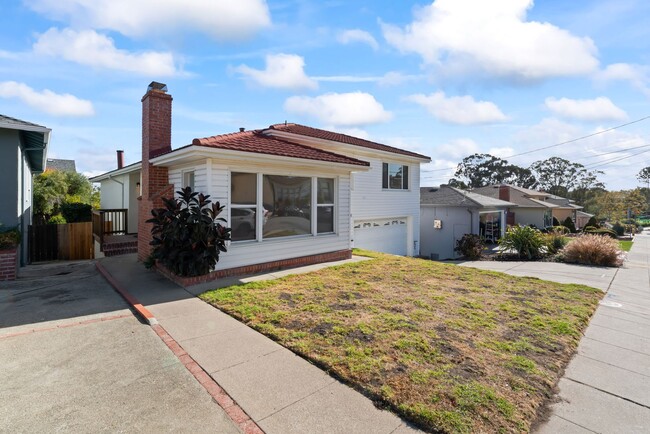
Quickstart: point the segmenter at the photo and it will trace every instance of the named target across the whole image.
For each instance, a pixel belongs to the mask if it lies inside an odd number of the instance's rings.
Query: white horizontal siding
[[[349,173],[333,173],[325,169],[317,169],[305,167],[297,167],[289,169],[277,167],[270,163],[260,164],[238,162],[229,165],[215,159],[208,163],[204,161],[191,166],[169,168],[169,180],[178,188],[182,180],[181,172],[194,169],[197,191],[203,191],[211,195],[213,202],[219,201],[225,208],[221,216],[229,221],[230,213],[230,172],[246,172],[283,175],[287,176],[332,177],[337,178],[337,234],[281,238],[258,241],[235,242],[230,244],[227,252],[222,254],[216,269],[226,269],[298,257],[348,249],[350,248],[350,182]],[[210,172],[210,179],[205,175]]]

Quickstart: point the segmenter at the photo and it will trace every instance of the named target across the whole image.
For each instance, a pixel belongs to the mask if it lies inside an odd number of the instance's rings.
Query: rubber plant
[[[150,243],[153,247],[151,260],[156,261],[177,275],[187,277],[208,274],[216,265],[219,260],[220,253],[227,251],[226,242],[230,240],[231,230],[225,226],[226,220],[218,217],[225,207],[218,202],[212,203],[209,195],[193,192],[189,186],[176,192],[179,196],[175,198],[163,198],[164,208],[152,209],[152,218],[146,221],[153,224],[151,231],[153,239]]]

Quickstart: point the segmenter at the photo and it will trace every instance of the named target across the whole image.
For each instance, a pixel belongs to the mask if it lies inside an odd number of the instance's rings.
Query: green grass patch
[[[619,243],[621,250],[626,251],[630,251],[633,244],[633,241],[629,240],[620,240]]]
[[[566,285],[529,278],[523,278],[424,260],[379,254],[374,252],[354,251],[374,259],[275,280],[230,287],[206,292],[201,298],[276,340],[286,347],[323,367],[428,431],[457,433],[529,431],[539,409],[553,392],[552,387],[575,351],[580,337],[603,292],[583,285]]]

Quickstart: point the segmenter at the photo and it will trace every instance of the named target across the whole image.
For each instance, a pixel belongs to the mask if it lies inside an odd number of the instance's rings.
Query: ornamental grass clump
[[[618,267],[622,265],[624,259],[624,255],[617,241],[611,238],[592,234],[584,234],[577,237],[566,246],[562,252],[564,262],[574,263],[588,265]]]
[[[546,243],[542,233],[538,229],[528,226],[522,226],[513,226],[508,228],[505,234],[499,241],[499,246],[502,252],[507,253],[514,253],[520,259],[534,260],[543,256],[547,251]]]
[[[560,226],[561,229],[557,229],[553,228],[543,235],[546,244],[547,250],[549,254],[555,254],[562,250],[567,244],[569,240],[566,236],[567,228],[563,226]]]
[[[146,221],[153,224],[152,231],[153,239],[150,243],[153,247],[151,260],[157,261],[176,275],[187,277],[208,274],[215,266],[218,261],[221,252],[226,252],[226,241],[230,240],[231,229],[221,225],[227,221],[217,216],[225,209],[219,202],[211,203],[209,196],[193,192],[189,186],[177,192],[179,198],[162,198],[166,207],[152,210],[153,218]]]

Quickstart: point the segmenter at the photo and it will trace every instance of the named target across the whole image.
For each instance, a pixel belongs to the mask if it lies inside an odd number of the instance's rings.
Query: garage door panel
[[[354,223],[354,246],[358,248],[405,256],[407,253],[407,227],[405,218],[358,221]]]

